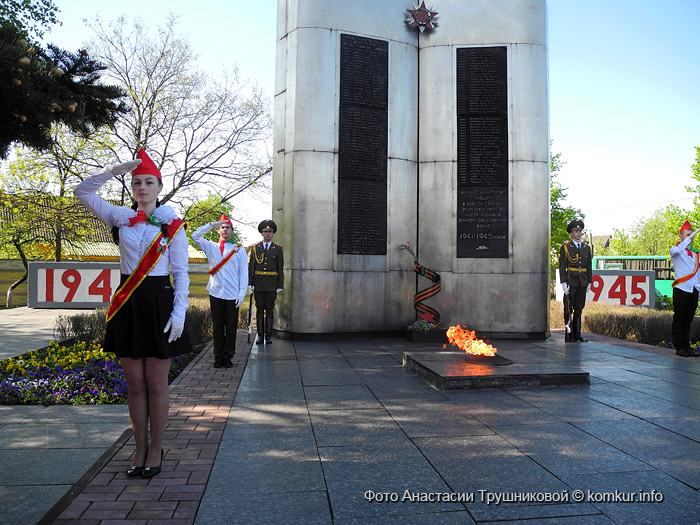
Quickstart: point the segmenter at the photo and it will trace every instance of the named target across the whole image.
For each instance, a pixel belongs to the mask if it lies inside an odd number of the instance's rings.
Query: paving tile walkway
[[[98,524],[111,525],[119,523],[142,524],[166,523],[172,525],[189,524],[193,523],[216,457],[232,404],[246,365],[251,346],[247,341],[247,334],[239,332],[233,369],[214,369],[211,342],[170,387],[170,409],[164,439],[165,456],[160,474],[150,479],[126,478],[125,471],[132,462],[134,448],[132,432],[127,430],[104,456],[103,460],[94,465],[48,513],[39,523],[44,524]]]
[[[700,359],[676,357],[672,351],[594,336],[589,343],[565,344],[559,332],[546,341],[494,341],[506,357],[533,364],[578,366],[592,374],[590,386],[498,389],[474,391],[438,392],[401,367],[403,351],[440,350],[440,345],[417,345],[401,339],[367,339],[320,342],[293,342],[277,340],[270,346],[249,345],[241,333],[236,368],[213,369],[210,349],[202,354],[171,388],[172,403],[167,431],[163,472],[151,480],[127,479],[124,473],[134,449],[128,431],[40,523],[114,525],[209,525],[290,523],[340,525],[488,523],[533,525],[673,523],[677,525],[698,525],[700,514]]]

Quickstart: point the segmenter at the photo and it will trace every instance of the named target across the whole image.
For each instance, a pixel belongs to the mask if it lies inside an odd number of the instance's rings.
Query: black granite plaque
[[[379,181],[372,181],[341,179],[339,185],[338,229],[343,234],[338,237],[338,254],[386,255],[387,247],[387,188],[386,183]]]
[[[491,185],[508,183],[508,127],[507,116],[495,116],[464,116],[458,117],[458,163],[458,185],[480,184]]]
[[[482,48],[463,48],[457,50],[457,107],[458,115],[489,114],[504,114],[507,110],[507,65],[506,61],[507,55],[505,47],[486,47]]]
[[[464,258],[501,258],[508,257],[508,186],[466,186],[458,188],[457,217],[457,256]]]
[[[387,114],[386,110],[354,106],[340,106],[340,116],[339,167],[339,177],[344,178],[368,180],[387,180]]]
[[[508,166],[507,48],[503,47],[477,47],[457,49],[457,182],[458,186],[457,233],[457,258],[508,258],[508,231],[509,227],[508,204],[509,185]]]
[[[340,105],[350,105],[388,109],[388,42],[354,35],[341,34],[340,75]]]
[[[359,36],[341,34],[340,69],[339,143],[338,150],[338,254],[386,255],[387,245],[387,183],[388,87],[388,42]]]

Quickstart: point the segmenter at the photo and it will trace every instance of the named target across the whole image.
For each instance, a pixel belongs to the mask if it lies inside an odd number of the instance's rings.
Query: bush
[[[618,306],[601,303],[588,303],[583,311],[582,326],[583,331],[620,339],[653,345],[658,345],[671,340],[672,312],[624,306]],[[551,328],[563,328],[563,306],[561,302],[551,301],[550,306]],[[700,341],[700,322],[696,321],[691,326],[690,341]]]
[[[248,295],[244,301],[244,302],[239,309],[238,328],[248,328],[248,320],[250,300]]]
[[[213,338],[213,329],[210,312],[209,298],[190,298],[189,303],[186,320],[192,343],[195,348],[200,347]]]
[[[59,342],[70,342],[83,341],[89,343],[103,343],[106,329],[106,309],[98,309],[90,313],[59,316],[54,324],[54,339]],[[190,298],[187,314],[187,323],[192,343],[194,348],[199,348],[212,339],[212,325],[208,298]]]

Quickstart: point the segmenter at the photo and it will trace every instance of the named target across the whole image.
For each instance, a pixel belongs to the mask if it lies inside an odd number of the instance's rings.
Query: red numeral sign
[[[76,269],[70,269],[45,268],[45,302],[62,302],[66,303],[86,301],[90,302],[109,303],[113,290],[111,286],[111,270],[107,268],[102,269],[96,277],[92,280],[95,270],[89,270],[84,273]],[[76,293],[88,282],[86,299],[84,287],[79,299],[76,299]],[[66,291],[64,296],[60,297],[63,287]],[[83,285],[83,276],[86,276],[87,282]],[[89,299],[96,296],[99,300]],[[62,286],[58,285],[58,281]]]
[[[636,305],[634,306],[646,305],[648,300],[648,294],[654,292],[649,290],[650,284],[648,277],[641,275],[621,275],[608,274],[604,275],[593,275],[590,291],[589,300],[621,305]]]

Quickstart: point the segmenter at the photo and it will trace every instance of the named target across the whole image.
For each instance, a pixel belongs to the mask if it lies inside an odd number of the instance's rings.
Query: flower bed
[[[96,404],[126,404],[126,382],[118,359],[114,354],[106,353],[99,344],[93,343],[89,344],[81,341],[69,346],[63,346],[53,342],[46,348],[27,353],[20,356],[0,361],[0,404],[48,405],[63,404],[81,405]],[[174,380],[198,353],[198,351],[171,359],[169,383]]]

